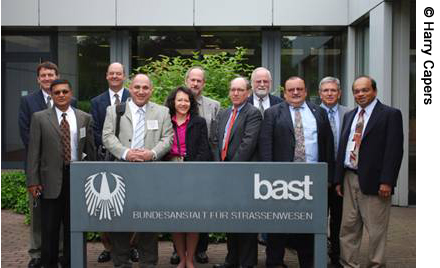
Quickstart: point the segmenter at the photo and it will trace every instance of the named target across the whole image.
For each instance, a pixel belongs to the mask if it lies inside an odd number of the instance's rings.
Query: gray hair
[[[246,89],[249,90],[250,88],[250,84],[248,79],[242,76],[237,75],[237,76],[232,79],[229,84],[229,87],[231,87],[232,82],[237,79],[243,79],[245,81],[246,85]]]
[[[189,68],[185,74],[185,78],[184,76],[185,81],[187,80],[189,75],[191,71],[197,69],[201,71],[202,71],[203,75],[203,81],[207,81],[205,79],[205,69],[204,71],[203,67],[199,66],[194,66],[190,68]]]
[[[263,67],[259,67],[255,69],[254,70],[251,75],[251,81],[254,81],[254,78],[257,71],[264,70],[266,71],[269,77],[269,80],[272,81],[271,73],[270,72],[267,68]]]
[[[325,77],[320,81],[319,86],[319,90],[321,90],[323,84],[328,83],[335,83],[337,85],[337,89],[340,90],[341,90],[340,84],[340,80],[337,78],[329,76],[328,76],[326,77]]]

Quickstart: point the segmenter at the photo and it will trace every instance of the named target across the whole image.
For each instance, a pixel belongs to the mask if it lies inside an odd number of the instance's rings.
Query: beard
[[[262,98],[266,97],[268,95],[268,91],[267,91],[264,89],[256,89],[254,92],[257,97]]]

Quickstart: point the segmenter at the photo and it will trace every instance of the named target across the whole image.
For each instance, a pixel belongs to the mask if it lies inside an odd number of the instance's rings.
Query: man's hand
[[[143,150],[141,149],[129,149],[126,156],[126,160],[132,162],[142,162],[144,161],[143,156]]]
[[[32,185],[28,187],[28,191],[32,194],[33,198],[38,198],[41,194],[43,189],[42,185]]]
[[[335,188],[335,189],[337,193],[340,197],[343,197],[342,188],[340,184],[337,184]]]
[[[151,161],[153,157],[153,153],[152,151],[147,149],[143,149],[140,153],[144,161]]]
[[[380,184],[380,187],[378,193],[380,197],[385,198],[389,198],[391,195],[391,187],[387,184]]]

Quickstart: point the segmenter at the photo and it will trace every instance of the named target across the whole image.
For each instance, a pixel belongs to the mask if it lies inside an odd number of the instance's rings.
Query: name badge
[[[158,128],[158,120],[147,120],[147,129],[150,130],[157,130]]]
[[[85,137],[86,135],[86,131],[85,127],[81,127],[83,128],[80,128],[80,139]]]
[[[354,141],[350,141],[348,144],[348,147],[349,151],[353,151],[355,148],[355,142]]]

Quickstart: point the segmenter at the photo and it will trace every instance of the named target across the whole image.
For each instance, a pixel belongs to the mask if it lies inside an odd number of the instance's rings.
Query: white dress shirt
[[[66,112],[63,112],[56,107],[55,108],[59,125],[61,124],[62,116],[63,113],[66,113],[66,120],[68,121],[69,125],[70,133],[71,153],[71,161],[77,161],[78,159],[77,151],[78,146],[78,142],[77,135],[78,134],[77,123],[75,113],[71,107],[70,105]]]
[[[331,109],[334,111],[334,115],[336,131],[336,137],[334,137],[336,140],[336,151],[339,146],[340,130],[340,121],[338,109],[339,109],[339,104],[337,104],[331,108],[327,107],[325,104],[321,103],[321,105],[320,106],[326,110],[328,118],[329,118],[330,121],[330,117],[329,110]]]
[[[115,93],[113,90],[109,89],[108,88],[110,99],[111,105],[114,105],[116,100],[115,94],[117,94],[119,97],[120,102],[122,103],[122,96],[124,91],[122,90],[125,88],[121,88],[118,92]]]
[[[44,100],[44,101],[47,105],[47,99],[49,96],[52,97],[46,92],[45,90],[41,89],[43,94]],[[50,101],[51,106],[49,107],[53,107],[53,102],[52,98],[50,100]]]
[[[355,132],[356,126],[359,116],[359,114],[362,109],[359,105],[356,114],[351,125],[349,138],[347,143],[345,156],[344,165],[347,167],[354,169],[354,168],[350,162],[350,154],[353,149],[352,142],[353,144],[353,137]],[[362,141],[363,135],[365,130],[372,112],[377,102],[377,98],[375,98],[368,106],[364,108],[365,111],[363,116],[364,120],[363,128],[361,138]]]
[[[299,109],[301,116],[304,133],[305,145],[305,150],[306,162],[310,163],[311,162],[318,162],[318,152],[317,123],[315,117],[306,103],[307,102],[303,102]],[[293,106],[289,106],[290,108],[290,112],[293,124],[293,129],[295,125],[295,109]]]
[[[268,109],[270,107],[270,103],[269,94],[264,97],[262,103],[264,110]],[[258,110],[259,108],[259,102],[260,98],[254,93],[253,94],[253,104]]]

